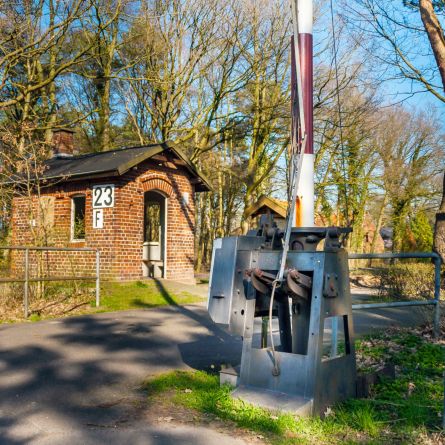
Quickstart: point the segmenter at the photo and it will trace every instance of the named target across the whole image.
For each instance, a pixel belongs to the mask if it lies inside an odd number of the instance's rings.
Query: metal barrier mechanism
[[[234,392],[234,396],[269,409],[281,409],[304,415],[313,415],[321,413],[329,406],[340,400],[356,396],[356,375],[351,303],[347,253],[342,247],[338,238],[351,230],[336,228],[293,228],[290,237],[290,245],[285,262],[284,279],[275,290],[275,300],[270,301],[282,257],[281,239],[284,234],[279,229],[264,225],[259,233],[248,236],[232,237],[215,240],[214,247],[208,305],[209,314],[215,322],[226,325],[231,333],[240,335],[244,338],[238,388]],[[255,318],[268,317],[271,304],[273,317],[278,317],[279,333],[275,341],[278,345],[275,352],[265,344],[264,340],[257,345],[253,334]],[[332,326],[338,326],[341,333],[332,341]],[[317,244],[324,239],[324,250],[316,251]],[[267,337],[264,332],[268,325],[263,323],[263,338]]]

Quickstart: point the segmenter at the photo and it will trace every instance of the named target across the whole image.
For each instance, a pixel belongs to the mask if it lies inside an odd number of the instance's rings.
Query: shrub
[[[413,237],[415,241],[415,245],[411,247],[410,251],[411,250],[427,252],[431,252],[433,245],[433,229],[431,224],[428,218],[424,212],[418,212],[415,216],[410,223],[410,229],[412,233]]]
[[[396,265],[391,265],[386,268],[379,269],[377,273],[379,280],[379,296],[392,299],[410,299],[433,298],[434,294],[434,266],[431,264],[417,263],[404,263]]]

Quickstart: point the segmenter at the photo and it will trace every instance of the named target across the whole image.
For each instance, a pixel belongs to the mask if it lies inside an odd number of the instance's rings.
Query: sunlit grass
[[[195,303],[203,300],[201,296],[194,295],[187,291],[175,290],[170,289],[168,283],[152,280],[138,281],[125,283],[109,282],[103,285],[101,291],[101,302],[100,311],[115,311],[133,309],[150,308],[168,305],[179,305]]]
[[[396,380],[383,379],[373,387],[372,398],[351,400],[333,407],[329,415],[323,419],[318,418],[300,418],[287,413],[271,412],[251,405],[231,397],[231,388],[227,386],[220,386],[218,376],[200,371],[189,372],[177,371],[163,374],[145,383],[150,401],[154,403],[169,403],[182,406],[195,412],[210,414],[262,435],[272,444],[330,444],[357,443],[364,444],[401,443],[405,444],[438,443],[436,437],[432,442],[428,442],[439,430],[443,397],[442,373],[444,360],[442,346],[428,342],[418,336],[405,332],[391,339],[386,349],[381,344],[385,344],[385,334],[376,338],[376,347],[372,352],[377,360],[381,357],[391,357],[398,370]],[[357,341],[357,349],[362,353],[371,353],[368,340]]]
[[[203,301],[203,297],[191,293],[182,289],[179,283],[172,284],[163,280],[143,280],[145,281],[122,282],[102,282],[101,289],[100,308],[95,308],[95,284],[90,282],[83,282],[74,287],[71,283],[53,282],[46,285],[46,291],[45,300],[37,304],[31,295],[30,314],[26,321],[34,322],[46,319],[76,315],[90,314],[100,312],[109,312],[133,309],[145,309],[168,305],[181,305],[195,303]],[[14,310],[0,312],[0,323],[24,321],[22,297],[20,297]],[[63,304],[54,304],[63,300]],[[73,306],[77,309],[72,310]]]

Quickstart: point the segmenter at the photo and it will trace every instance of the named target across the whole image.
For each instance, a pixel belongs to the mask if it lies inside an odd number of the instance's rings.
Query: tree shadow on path
[[[58,432],[92,428],[113,428],[130,424],[138,418],[140,405],[144,405],[144,395],[138,390],[144,378],[167,370],[188,368],[201,369],[214,369],[225,363],[238,364],[241,352],[241,340],[231,336],[211,321],[202,306],[178,306],[161,281],[157,280],[156,285],[162,296],[171,306],[147,310],[139,310],[70,318],[66,319],[4,326],[0,327],[0,444],[25,444]]]

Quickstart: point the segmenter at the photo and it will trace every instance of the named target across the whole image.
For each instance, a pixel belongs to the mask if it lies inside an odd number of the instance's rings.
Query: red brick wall
[[[61,183],[41,191],[41,196],[54,198],[54,216],[49,245],[64,247],[81,247],[98,248],[101,253],[101,272],[104,277],[127,280],[140,278],[142,274],[142,252],[144,216],[144,193],[151,190],[161,192],[167,199],[167,264],[166,275],[169,279],[192,280],[194,276],[194,223],[195,219],[194,188],[186,171],[163,168],[150,161],[146,161],[120,177],[65,183]],[[34,196],[31,211],[30,200],[26,197],[16,196],[13,202],[12,229],[12,244],[17,245],[36,245],[31,231],[37,231],[37,227],[32,228],[31,219],[35,219],[37,226],[42,223],[38,217],[38,199]],[[104,208],[104,229],[94,229],[92,217],[92,186],[98,184],[115,184],[115,203],[113,208]],[[78,194],[86,194],[85,242],[71,242],[71,198]],[[75,262],[78,270],[94,272],[94,254],[67,254],[53,253],[52,268],[61,272],[68,267],[67,262]],[[183,195],[186,191],[189,195],[188,205],[183,205]],[[22,260],[17,257],[15,263],[21,264]]]

